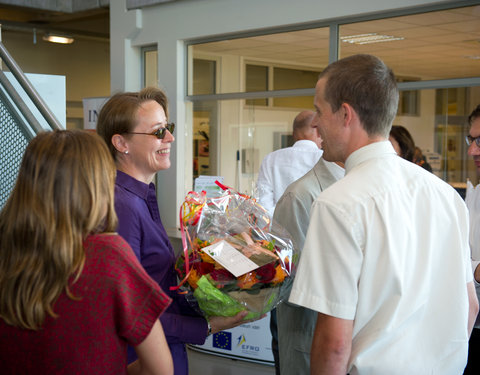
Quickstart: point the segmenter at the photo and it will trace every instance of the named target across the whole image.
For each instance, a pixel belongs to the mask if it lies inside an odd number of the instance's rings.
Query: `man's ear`
[[[339,110],[341,111],[341,116],[343,116],[344,124],[346,126],[351,124],[354,120],[358,119],[356,112],[353,107],[350,104],[343,102]]]
[[[122,135],[118,134],[114,134],[112,137],[111,141],[116,150],[121,153],[128,153],[128,148],[125,139]]]

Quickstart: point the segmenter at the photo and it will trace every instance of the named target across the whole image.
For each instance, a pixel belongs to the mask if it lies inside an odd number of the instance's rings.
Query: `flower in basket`
[[[267,213],[254,199],[219,184],[225,192],[219,197],[207,198],[205,193],[190,192],[187,196],[180,212],[184,252],[177,260],[176,267],[182,286],[192,293],[201,310],[207,315],[232,316],[243,310],[248,310],[247,319],[255,319],[274,308],[284,297],[293,280],[296,257],[291,239],[285,230],[275,223],[271,222]]]

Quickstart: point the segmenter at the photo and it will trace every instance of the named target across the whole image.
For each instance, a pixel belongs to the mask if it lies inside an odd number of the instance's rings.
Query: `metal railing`
[[[25,149],[28,143],[37,133],[47,130],[34,115],[17,90],[4,72],[0,69],[0,210],[5,203],[15,182],[18,173],[18,169]],[[35,89],[1,42],[0,43],[0,58],[43,117],[50,129],[63,129],[58,120]]]

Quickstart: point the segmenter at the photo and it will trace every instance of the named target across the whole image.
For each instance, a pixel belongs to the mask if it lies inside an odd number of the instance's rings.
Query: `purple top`
[[[178,285],[177,276],[174,269],[175,257],[172,246],[161,221],[155,190],[155,186],[152,182],[148,185],[120,171],[117,171],[115,190],[115,208],[119,219],[118,232],[129,244],[145,270],[173,300],[170,306],[162,315],[160,319],[173,357],[175,375],[188,374],[188,360],[184,343],[203,344],[206,338],[208,329],[205,318],[197,313],[188,303],[182,295],[170,290],[170,286]],[[129,363],[136,359],[135,351],[129,347]]]

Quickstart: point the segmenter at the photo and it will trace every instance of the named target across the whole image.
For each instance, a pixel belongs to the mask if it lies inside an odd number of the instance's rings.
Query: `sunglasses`
[[[151,135],[156,137],[159,139],[164,139],[167,129],[172,135],[173,133],[175,128],[175,124],[173,123],[169,123],[164,127],[160,128],[154,132],[152,133],[131,132],[129,132],[125,133],[128,134],[136,134]]]
[[[467,145],[470,146],[474,141],[476,145],[476,146],[480,148],[480,136],[476,137],[473,137],[469,135],[468,134],[465,138]]]

